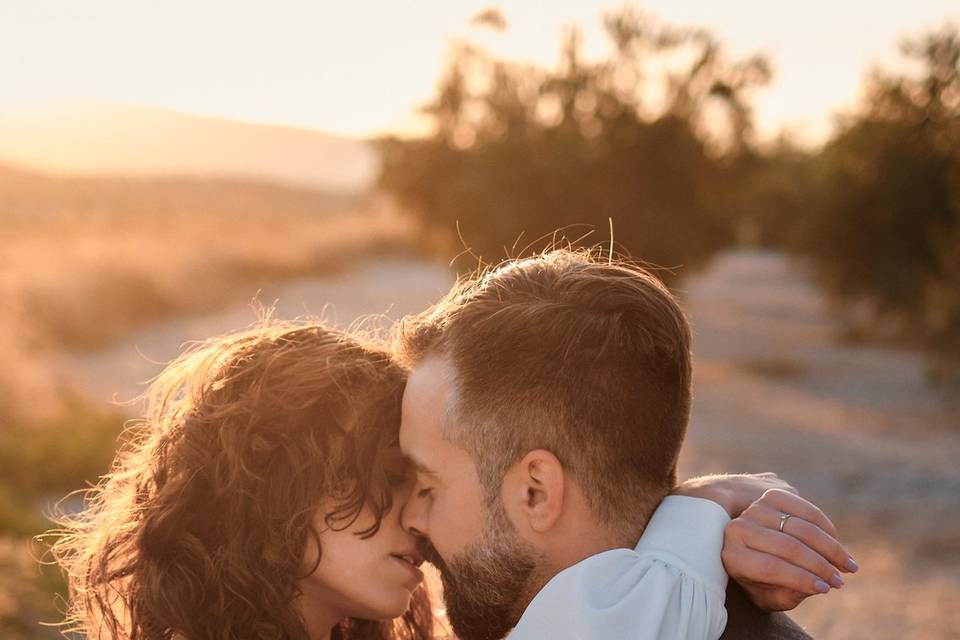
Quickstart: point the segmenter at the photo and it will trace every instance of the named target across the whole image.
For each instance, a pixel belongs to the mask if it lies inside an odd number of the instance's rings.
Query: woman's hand
[[[809,596],[827,592],[832,588],[839,589],[844,583],[840,573],[854,573],[859,568],[849,553],[837,540],[837,532],[833,524],[819,508],[790,491],[773,487],[731,521],[726,528],[722,559],[726,572],[740,584],[758,607],[770,611],[786,611],[794,608]]]

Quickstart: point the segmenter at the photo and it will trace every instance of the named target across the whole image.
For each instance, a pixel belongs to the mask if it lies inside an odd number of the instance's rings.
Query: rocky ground
[[[706,273],[688,282],[685,298],[695,333],[696,370],[694,411],[682,469],[689,474],[721,470],[776,471],[829,514],[862,568],[841,590],[809,599],[792,615],[816,637],[833,639],[910,637],[940,639],[960,637],[960,453],[960,405],[927,383],[924,361],[916,353],[883,348],[838,343],[838,324],[802,270],[775,253],[741,252],[721,256]]]

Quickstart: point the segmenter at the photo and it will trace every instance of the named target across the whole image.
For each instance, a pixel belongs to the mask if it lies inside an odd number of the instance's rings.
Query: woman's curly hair
[[[256,328],[203,342],[171,363],[148,390],[146,417],[133,426],[108,475],[86,497],[85,510],[64,520],[52,552],[67,574],[71,591],[66,627],[94,640],[308,639],[297,605],[298,582],[317,567],[304,569],[305,548],[310,538],[319,546],[319,535],[311,524],[322,499],[333,497],[339,507],[326,515],[326,525],[343,530],[352,524],[365,506],[372,509],[376,523],[361,534],[373,536],[391,505],[391,488],[377,460],[381,452],[397,442],[404,374],[383,347],[317,324],[267,322]],[[346,620],[334,630],[334,639],[431,639],[432,615],[425,587],[419,587],[405,616],[393,621]]]

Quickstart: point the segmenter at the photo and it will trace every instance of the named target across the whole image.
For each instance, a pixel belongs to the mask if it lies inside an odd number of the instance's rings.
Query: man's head
[[[486,619],[491,637],[501,637],[514,623],[531,596],[554,572],[592,552],[584,538],[601,539],[610,546],[632,546],[653,510],[675,482],[676,463],[687,422],[690,403],[689,327],[678,305],[659,281],[635,265],[603,261],[585,252],[555,251],[533,258],[509,262],[473,281],[464,283],[424,314],[405,320],[398,333],[397,354],[412,370],[404,398],[401,446],[418,467],[418,489],[404,513],[404,524],[433,543],[426,551],[441,566],[450,618],[461,637],[484,637],[471,631],[471,618]],[[504,603],[521,603],[519,612]],[[491,621],[502,618],[501,630]]]

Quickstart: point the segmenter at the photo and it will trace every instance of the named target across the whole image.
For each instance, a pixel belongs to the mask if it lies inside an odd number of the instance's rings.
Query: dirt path
[[[696,374],[693,417],[682,469],[688,474],[720,470],[777,471],[828,512],[863,568],[842,590],[806,602],[794,616],[816,636],[833,639],[922,637],[935,639],[960,637],[960,472],[960,415],[925,380],[923,359],[912,353],[880,348],[843,346],[836,341],[836,324],[801,270],[774,253],[738,252],[721,256],[705,274],[687,283],[686,303],[695,331]]]
[[[837,327],[818,292],[800,270],[777,254],[741,251],[720,256],[708,271],[688,282],[684,295],[695,333],[696,381],[693,417],[682,465],[684,473],[775,470],[828,511],[863,568],[841,591],[809,600],[794,616],[817,637],[834,639],[919,637],[935,640],[960,637],[960,499],[960,417],[925,380],[923,360],[917,354],[883,348],[845,346],[836,342]],[[424,308],[448,288],[452,279],[444,267],[411,262],[387,262],[365,266],[340,276],[293,283],[259,296],[261,301],[279,300],[277,316],[287,318],[326,310],[332,321],[343,326],[363,314],[385,313],[392,318]],[[66,365],[87,393],[105,402],[109,397],[131,398],[143,389],[134,382],[149,379],[186,342],[249,324],[254,316],[247,306],[219,314],[185,319],[141,333],[129,343],[101,353],[73,359]]]

